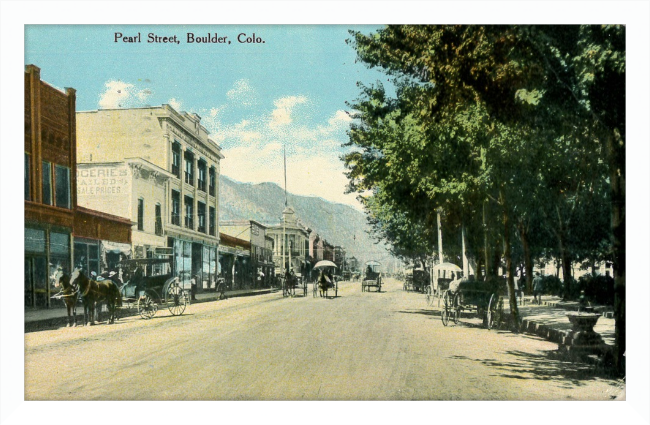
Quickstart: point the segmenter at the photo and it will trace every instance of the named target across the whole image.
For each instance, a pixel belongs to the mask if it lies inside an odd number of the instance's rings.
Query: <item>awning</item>
[[[102,254],[109,253],[117,254],[120,253],[126,256],[131,256],[132,252],[132,248],[130,244],[101,240],[101,246]]]

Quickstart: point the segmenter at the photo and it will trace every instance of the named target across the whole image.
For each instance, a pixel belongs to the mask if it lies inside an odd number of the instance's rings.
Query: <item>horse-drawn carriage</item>
[[[180,315],[184,312],[189,301],[189,293],[191,289],[186,281],[182,281],[171,274],[171,259],[133,259],[123,261],[120,265],[130,275],[130,279],[121,289],[122,299],[129,307],[135,306],[140,316],[145,319],[150,319],[156,314],[159,305],[166,307],[173,316]],[[159,271],[157,275],[144,276],[143,268],[148,266]]]
[[[366,266],[363,278],[362,279],[362,292],[369,291],[372,287],[376,288],[377,293],[381,291],[382,279],[382,275],[380,270],[381,266],[381,263],[374,261],[370,261],[365,264]]]
[[[313,285],[313,297],[316,297],[320,295],[320,297],[329,298],[329,292],[334,290],[334,297],[338,297],[338,281],[334,275],[334,272],[337,267],[336,264],[328,260],[322,260],[314,265],[314,270],[319,270],[319,274],[317,279]]]
[[[483,324],[489,329],[499,326],[503,318],[503,290],[501,282],[497,280],[480,281],[467,279],[458,279],[451,282],[448,289],[443,291],[443,308],[441,314],[442,324],[446,327],[450,319],[456,323],[460,320],[461,313],[465,310],[469,311],[474,310],[479,317],[483,319]]]
[[[427,305],[433,306],[435,300],[438,299],[438,308],[440,305],[445,291],[449,289],[449,286],[452,281],[458,279],[462,273],[462,269],[458,266],[452,263],[442,263],[434,266],[432,270],[432,275],[429,281],[431,283],[425,287],[423,292],[425,293]]]
[[[301,275],[292,274],[285,276],[280,277],[280,281],[282,289],[283,297],[295,296],[296,292],[296,289],[303,292],[303,296],[306,297],[307,295],[307,283]]]
[[[427,287],[430,285],[430,277],[428,271],[423,269],[415,269],[406,273],[405,278],[403,289],[406,291],[425,292]]]

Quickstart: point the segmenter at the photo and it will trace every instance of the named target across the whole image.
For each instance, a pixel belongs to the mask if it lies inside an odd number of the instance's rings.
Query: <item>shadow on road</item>
[[[514,379],[529,380],[554,381],[566,388],[572,388],[586,385],[592,381],[600,379],[612,379],[616,378],[611,372],[599,366],[585,363],[572,361],[555,350],[547,350],[537,354],[520,351],[509,350],[499,354],[510,358],[513,360],[498,360],[491,358],[470,358],[466,356],[451,356],[450,359],[457,360],[465,360],[478,362],[495,370],[495,376]]]

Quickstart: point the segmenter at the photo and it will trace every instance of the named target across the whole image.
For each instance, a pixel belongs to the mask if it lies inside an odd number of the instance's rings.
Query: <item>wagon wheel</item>
[[[462,307],[461,306],[460,293],[456,293],[454,297],[453,304],[454,313],[453,320],[455,324],[458,324]]]
[[[140,316],[144,319],[151,319],[156,313],[158,308],[157,305],[149,295],[145,294],[138,299],[137,306],[138,312]]]
[[[426,296],[426,302],[427,306],[431,306],[433,298],[432,289],[430,285],[429,284],[426,288],[425,292]]]
[[[168,286],[167,290],[165,294],[165,301],[170,312],[173,316],[181,315],[184,311],[187,305],[187,297],[182,287],[176,282],[174,282]]]
[[[442,322],[444,326],[447,326],[449,321],[449,305],[450,301],[449,298],[449,294],[445,291],[444,297],[443,310],[442,308],[441,316]]]
[[[487,311],[487,328],[491,329],[499,326],[501,320],[502,314],[503,304],[500,298],[497,294],[492,294],[489,303]]]

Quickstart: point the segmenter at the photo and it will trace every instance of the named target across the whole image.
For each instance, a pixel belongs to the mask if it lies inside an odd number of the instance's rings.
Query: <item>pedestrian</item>
[[[190,282],[191,284],[191,300],[194,301],[196,300],[195,296],[197,291],[197,287],[198,275],[193,275]]]
[[[541,276],[539,272],[536,272],[536,276],[533,280],[533,293],[534,297],[533,299],[533,303],[538,303],[536,304],[541,305],[541,297],[543,289],[543,281]]]

